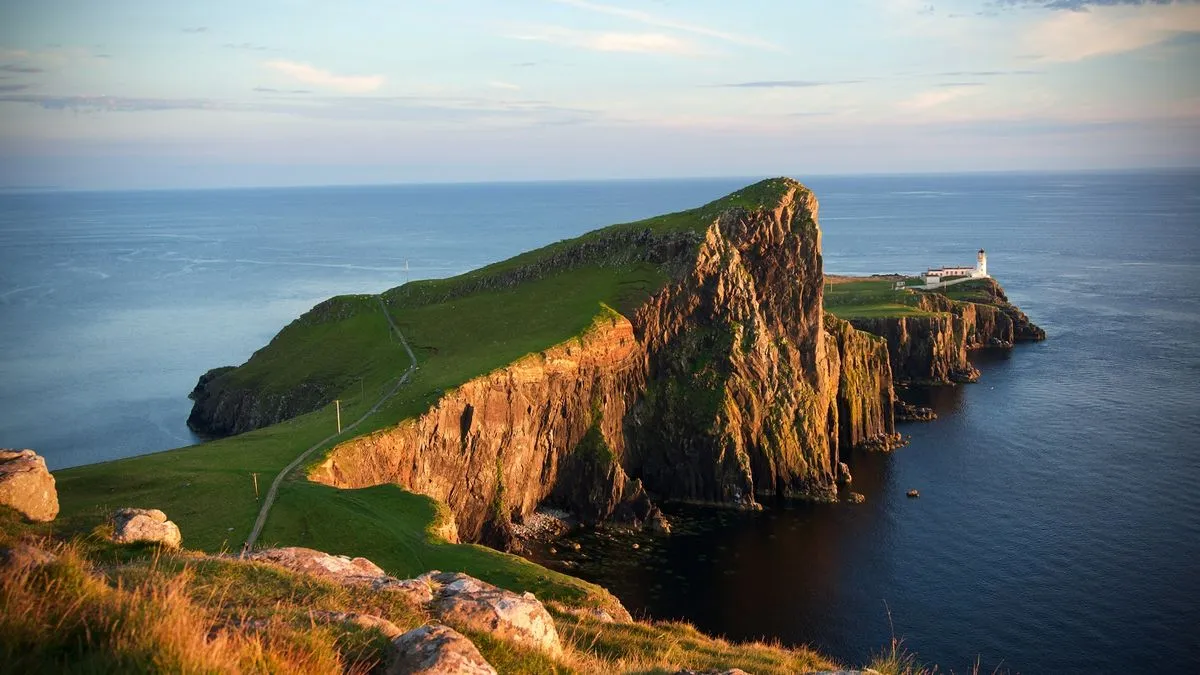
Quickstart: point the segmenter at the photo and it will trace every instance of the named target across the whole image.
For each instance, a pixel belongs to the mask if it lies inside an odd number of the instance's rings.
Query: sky
[[[1200,166],[1200,2],[1116,0],[371,0],[322,1],[0,0],[0,187],[98,189],[528,180],[1186,167]]]

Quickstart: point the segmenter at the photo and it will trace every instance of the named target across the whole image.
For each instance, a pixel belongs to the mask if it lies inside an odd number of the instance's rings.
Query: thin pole
[[[341,420],[340,413],[340,400],[335,400],[336,413],[337,419],[337,432],[340,434],[342,430]]]
[[[259,498],[259,490],[258,486],[257,473],[252,473],[256,497],[257,501]]]

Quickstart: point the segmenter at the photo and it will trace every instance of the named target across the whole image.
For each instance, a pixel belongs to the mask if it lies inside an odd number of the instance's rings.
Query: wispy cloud
[[[30,94],[17,89],[9,93],[0,93],[0,103],[27,104],[53,111],[69,111],[82,114],[159,112],[166,111],[202,111],[218,113],[252,112],[293,116],[314,119],[347,120],[455,125],[503,125],[534,126],[583,124],[599,118],[601,113],[587,109],[558,106],[545,101],[533,100],[498,101],[481,98],[459,97],[375,96],[321,96],[292,98],[265,96],[257,100],[241,101],[199,98],[171,98]]]
[[[517,91],[521,89],[519,85],[505,81],[493,80],[488,83],[488,86],[497,89],[511,91]]]
[[[312,90],[298,89],[281,89],[266,87],[255,87],[251,90],[258,93],[287,94],[297,95],[304,94],[311,94]]]
[[[973,93],[975,88],[971,86],[958,86],[956,87],[944,87],[919,93],[897,104],[898,109],[913,112],[924,111],[935,108]]]
[[[29,85],[25,84],[0,84],[0,92],[13,92],[22,91],[29,88]]]
[[[951,71],[935,73],[935,76],[942,77],[992,77],[1013,76],[1036,75],[1044,74],[1044,71],[1036,70],[982,70],[980,71]]]
[[[688,40],[662,33],[633,33],[584,31],[558,26],[536,26],[521,32],[508,35],[512,39],[543,42],[594,51],[654,54],[680,56],[696,56],[706,53],[700,46]]]
[[[196,34],[208,32],[209,28],[206,26],[196,26],[194,27],[186,27],[179,29],[184,33],[192,34]]]
[[[265,46],[247,42],[240,43],[223,43],[222,48],[232,49],[254,51],[271,51],[272,48]]]
[[[680,21],[656,15],[643,11],[583,0],[552,0],[555,2],[594,12],[620,17],[644,24],[712,38],[739,45],[779,52],[785,52],[783,48],[760,38],[716,29],[692,23]]]
[[[4,65],[0,65],[0,71],[12,73],[31,74],[42,73],[43,69],[38,67],[21,64],[6,64]]]
[[[1132,6],[1130,2],[1100,6],[1094,6],[1088,11],[1059,11],[1035,25],[1025,37],[1024,49],[1042,61],[1073,62],[1095,57],[1131,52],[1165,42],[1181,34],[1200,33],[1200,5],[1175,3]]]
[[[712,86],[727,88],[805,88],[840,85],[857,84],[862,83],[863,80],[763,80],[721,84]]]
[[[1077,11],[1083,11],[1091,7],[1106,6],[1133,6],[1183,4],[1194,4],[1200,2],[1200,0],[994,0],[993,5],[1012,7],[1040,7],[1048,9],[1063,9]]]
[[[265,61],[264,66],[304,83],[348,93],[365,93],[377,90],[384,84],[385,78],[381,75],[339,75],[327,70],[315,67],[309,64],[283,60]]]

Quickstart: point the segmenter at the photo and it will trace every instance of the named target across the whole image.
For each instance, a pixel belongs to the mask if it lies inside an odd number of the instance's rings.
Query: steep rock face
[[[227,381],[226,375],[235,369],[232,365],[211,370],[202,375],[189,397],[195,402],[187,420],[188,427],[203,436],[220,437],[243,433],[274,424],[317,409],[333,400],[333,388],[326,383],[306,382],[284,392],[270,393],[236,385]]]
[[[991,279],[984,279],[972,294],[972,301],[955,300],[938,293],[922,293],[915,307],[936,316],[888,317],[850,320],[855,327],[887,339],[892,370],[898,382],[930,383],[969,382],[978,379],[978,373],[967,359],[967,350],[985,347],[1010,347],[1016,342],[1045,340],[1045,332],[1031,322],[1023,312],[1009,302],[999,284]]]
[[[797,183],[774,210],[728,211],[709,227],[692,268],[637,311],[634,321],[649,356],[649,386],[630,418],[630,452],[625,462],[632,475],[639,475],[651,491],[671,497],[753,505],[756,495],[832,498],[837,461],[836,375],[827,359],[822,320],[823,275],[815,196]]]
[[[794,496],[826,500],[835,498],[840,447],[894,444],[892,376],[884,343],[835,320],[828,333],[822,309],[823,280],[816,198],[798,183],[788,182],[786,194],[774,208],[724,211],[705,231],[688,264],[679,263],[670,281],[627,318],[612,311],[580,338],[527,357],[448,392],[423,416],[337,446],[309,478],[342,488],[394,483],[449,504],[464,540],[504,545],[509,521],[529,516],[542,501],[571,510],[586,524],[613,519],[635,522],[658,521],[650,496],[756,506],[758,497]]]
[[[392,482],[447,503],[455,516],[459,536],[468,541],[479,541],[486,527],[502,530],[515,513],[519,518],[531,514],[561,480],[586,482],[588,489],[560,491],[559,502],[575,511],[594,513],[599,521],[626,504],[632,511],[639,500],[640,485],[628,480],[620,466],[611,461],[604,471],[590,472],[597,463],[569,457],[588,433],[615,458],[624,451],[623,421],[628,406],[645,381],[645,356],[629,321],[612,311],[593,325],[581,338],[529,356],[450,391],[425,414],[402,424],[342,443],[310,475],[311,479],[340,487],[362,487]]]
[[[862,318],[851,319],[850,323],[856,328],[886,338],[891,368],[895,381],[917,383],[973,382],[980,375],[967,359],[968,323],[961,317],[946,313],[929,316]]]
[[[850,448],[891,449],[901,444],[901,438],[895,431],[893,413],[896,402],[886,340],[866,332],[857,330],[848,322],[826,313],[825,324],[830,344],[827,351],[837,355],[839,380],[837,398],[839,447],[844,450]]]

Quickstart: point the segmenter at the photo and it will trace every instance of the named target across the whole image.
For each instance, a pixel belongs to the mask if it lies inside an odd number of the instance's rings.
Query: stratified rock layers
[[[309,477],[347,489],[390,482],[448,503],[463,539],[502,543],[509,520],[530,514],[544,500],[570,509],[587,522],[607,520],[644,521],[656,515],[647,495],[753,506],[765,495],[834,499],[840,451],[853,446],[893,440],[891,372],[885,343],[833,318],[827,327],[822,308],[823,277],[816,199],[805,187],[789,180],[785,194],[773,208],[725,211],[706,229],[689,263],[629,318],[606,309],[583,336],[522,359],[446,393],[427,413],[391,428],[339,444]]]

